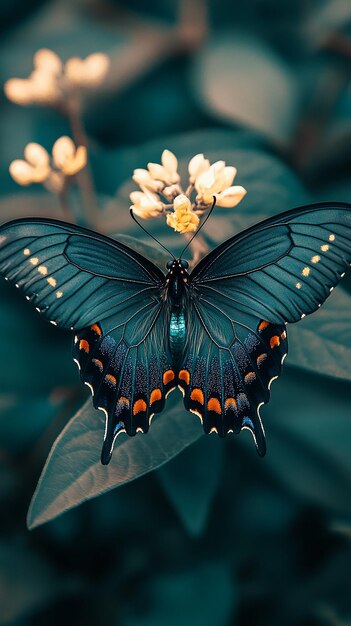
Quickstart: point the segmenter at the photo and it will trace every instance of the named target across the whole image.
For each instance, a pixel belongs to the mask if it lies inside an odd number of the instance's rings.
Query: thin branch
[[[76,180],[81,193],[85,216],[89,226],[93,228],[97,225],[98,219],[98,208],[96,195],[91,172],[88,161],[87,166],[82,170],[76,174]],[[89,158],[88,142],[88,138],[82,125],[81,120],[81,105],[80,101],[76,101],[70,100],[67,105],[66,111],[69,121],[72,133],[76,146],[86,146]]]

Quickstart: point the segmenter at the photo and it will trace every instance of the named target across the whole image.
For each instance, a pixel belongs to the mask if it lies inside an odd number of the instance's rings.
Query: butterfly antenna
[[[175,257],[173,253],[165,246],[155,237],[148,231],[142,225],[136,218],[135,216],[132,208],[130,208],[130,213],[132,218],[139,227],[149,236],[159,245],[166,251],[175,259]]]
[[[216,198],[217,197],[213,196],[213,202],[211,207],[206,217],[197,230],[188,242],[182,251],[180,257],[178,258],[182,258],[183,255],[186,250],[203,227],[209,218],[216,204]]]

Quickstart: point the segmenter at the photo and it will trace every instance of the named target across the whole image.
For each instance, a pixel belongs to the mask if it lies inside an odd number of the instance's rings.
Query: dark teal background
[[[102,416],[86,404],[59,440],[31,508],[28,532],[25,520],[30,501],[53,442],[87,398],[70,357],[70,335],[45,323],[13,288],[0,281],[0,626],[201,626],[348,626],[351,622],[351,281],[347,276],[320,312],[289,329],[290,351],[281,379],[273,385],[271,403],[262,410],[268,445],[267,457],[259,459],[247,432],[224,440],[201,436],[200,423],[183,409],[176,392],[146,437],[117,443],[111,474],[105,475],[97,464],[103,432]],[[111,56],[112,69],[105,87],[86,94],[83,121],[89,137],[91,164],[99,202],[98,229],[113,235],[137,236],[136,245],[154,260],[163,261],[162,253],[146,248],[147,240],[130,221],[128,210],[132,170],[160,159],[163,148],[174,150],[184,176],[189,158],[202,151],[212,161],[222,159],[238,168],[237,181],[249,193],[236,209],[216,209],[204,232],[210,247],[260,219],[311,201],[334,200],[351,201],[351,92],[350,88],[351,8],[348,1],[209,0],[207,8],[200,0],[181,4],[175,1],[55,0],[14,0],[0,6],[0,81],[29,75],[35,50],[48,46],[64,59],[102,51]],[[21,188],[12,181],[7,170],[11,160],[22,157],[25,144],[35,140],[50,150],[57,137],[70,131],[66,118],[45,107],[21,107],[7,101],[3,91],[0,97],[0,220],[35,215],[62,217],[57,199],[40,187]],[[182,243],[163,222],[146,224],[173,251]],[[61,512],[116,485],[121,486],[57,517]],[[180,12],[185,15],[182,39],[174,33]],[[78,192],[72,193],[71,204],[83,214]],[[88,480],[84,471],[95,466]]]

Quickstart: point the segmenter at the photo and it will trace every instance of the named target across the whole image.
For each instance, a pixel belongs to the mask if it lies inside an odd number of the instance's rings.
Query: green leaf
[[[53,445],[32,500],[28,514],[28,527],[31,529],[52,519],[83,502],[131,481],[161,466],[178,454],[203,434],[201,426],[196,418],[187,414],[179,401],[168,402],[168,406],[161,416],[155,418],[147,436],[137,436],[133,438],[122,435],[117,439],[113,456],[109,466],[102,466],[100,462],[100,453],[103,437],[103,425],[102,414],[94,409],[90,398],[80,411],[72,418]]]
[[[236,594],[229,568],[224,562],[214,562],[195,567],[187,571],[166,573],[146,582],[148,601],[145,606],[145,596],[134,598],[133,604],[123,622],[124,626],[176,626],[180,624],[198,626],[227,626],[236,604]]]
[[[286,487],[306,501],[325,506],[334,512],[350,516],[351,468],[350,443],[351,439],[350,400],[350,383],[327,379],[288,369],[283,375],[283,379],[273,385],[271,403],[266,407],[262,407],[261,414],[265,425],[267,440],[267,454],[263,462],[265,468],[270,470],[276,478],[283,482]]]
[[[70,576],[62,577],[40,556],[27,546],[23,544],[23,540],[18,537],[6,541],[2,541],[0,545],[0,569],[1,573],[0,600],[1,611],[0,622],[2,626],[12,625],[22,618],[28,619],[29,615],[37,609],[45,606],[66,593],[72,592],[78,585]]]
[[[292,137],[296,124],[299,102],[299,89],[297,79],[293,72],[279,56],[264,43],[249,36],[238,35],[234,33],[215,38],[201,51],[193,69],[193,82],[196,86],[198,100],[203,106],[221,119],[257,130],[275,142],[285,145]]]
[[[332,293],[330,297],[320,310],[309,316],[297,324],[292,325],[288,327],[289,350],[288,363],[303,368],[312,372],[323,374],[342,379],[351,380],[351,325],[350,321],[351,297],[340,286]]]
[[[26,394],[23,396],[8,394],[0,394],[0,449],[8,451],[12,453],[20,453],[35,442],[60,409],[61,403],[54,398],[47,397],[43,395]]]
[[[205,528],[211,506],[218,484],[222,467],[222,457],[223,449],[222,442],[217,438],[203,436],[200,440],[185,450],[174,459],[162,467],[158,472],[158,476],[167,496],[174,507],[188,532],[193,535],[200,535]]]

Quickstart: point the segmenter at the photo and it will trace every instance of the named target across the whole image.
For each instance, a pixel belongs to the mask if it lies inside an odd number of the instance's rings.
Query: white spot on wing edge
[[[6,241],[7,237],[4,235],[0,235],[0,245],[1,245]]]
[[[200,420],[201,424],[203,424],[203,419],[201,414],[195,409],[189,409],[189,411],[197,416]]]
[[[277,378],[278,380],[278,376],[273,376],[270,380],[268,384],[268,390],[270,390],[272,384]]]
[[[90,389],[92,396],[94,396],[94,390],[92,386],[89,382],[85,381],[84,380],[84,384]]]
[[[79,361],[75,358],[73,358],[73,360],[76,364],[80,372],[81,368]]]

